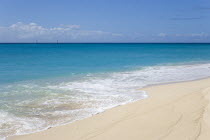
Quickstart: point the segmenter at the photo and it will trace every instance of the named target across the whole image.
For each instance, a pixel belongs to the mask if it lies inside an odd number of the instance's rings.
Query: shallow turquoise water
[[[119,71],[128,69],[132,69],[136,67],[143,66],[150,66],[171,63],[187,62],[198,61],[210,61],[210,44],[0,44],[0,83],[5,83],[12,82],[35,79],[42,78],[80,74],[94,73],[101,72]]]

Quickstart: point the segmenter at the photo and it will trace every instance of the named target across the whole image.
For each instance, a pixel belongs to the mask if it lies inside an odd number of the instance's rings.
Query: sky
[[[210,0],[0,0],[0,42],[58,42],[84,42],[210,42]]]

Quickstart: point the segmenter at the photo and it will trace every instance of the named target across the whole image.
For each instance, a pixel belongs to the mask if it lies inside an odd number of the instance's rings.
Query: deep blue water
[[[195,61],[210,61],[210,44],[0,44],[0,83],[16,82],[19,81],[51,77],[60,76],[91,73],[99,72],[122,71],[120,70],[132,69],[136,67],[143,66],[149,66],[170,63],[190,62]]]

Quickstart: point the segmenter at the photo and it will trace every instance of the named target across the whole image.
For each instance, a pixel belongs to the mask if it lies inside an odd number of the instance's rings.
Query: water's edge
[[[128,104],[137,102],[143,100],[150,97],[148,95],[146,92],[146,91],[140,89],[148,88],[152,86],[155,86],[166,85],[180,83],[190,82],[203,80],[208,79],[210,78],[210,76],[207,76],[209,77],[195,79],[193,80],[180,81],[174,82],[170,82],[155,84],[147,85],[139,88],[139,93],[140,91],[145,93],[146,94],[145,98],[136,100],[136,101],[129,102],[125,103],[115,106],[112,107],[104,110],[100,112],[93,114],[91,114],[91,115],[81,119],[75,120],[71,122],[64,124],[59,125],[51,127],[51,126],[45,129],[36,131],[36,132],[29,133],[17,135],[15,135],[3,138],[4,139],[0,139],[1,140],[7,140],[7,138],[12,137],[18,136],[22,136],[31,134],[40,132],[45,131],[49,129],[51,129],[62,126],[67,125],[72,125],[70,124],[74,123],[78,121],[81,121],[88,118],[92,117],[96,115],[101,114],[111,109],[116,108],[123,105],[127,105]]]

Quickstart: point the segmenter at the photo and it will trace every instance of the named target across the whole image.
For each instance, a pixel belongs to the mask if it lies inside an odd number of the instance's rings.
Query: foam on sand
[[[0,103],[2,112],[0,118],[0,127],[1,131],[0,133],[1,137],[30,133],[44,130],[50,127],[61,125],[85,118],[113,107],[131,102],[146,98],[148,95],[143,91],[139,91],[138,89],[149,85],[172,82],[177,82],[182,81],[193,80],[210,76],[210,64],[195,64],[191,65],[176,65],[160,66],[144,67],[137,70],[121,72],[93,74],[90,74],[79,79],[68,81],[35,81],[11,84],[12,85],[7,85],[1,88],[1,99]]]

